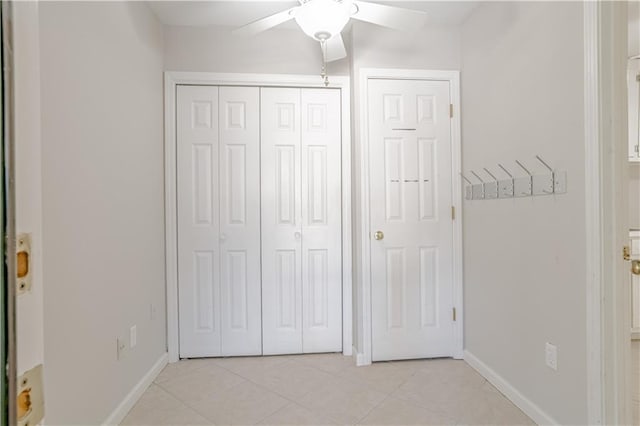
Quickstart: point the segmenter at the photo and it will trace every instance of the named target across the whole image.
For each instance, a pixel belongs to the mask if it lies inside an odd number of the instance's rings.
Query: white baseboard
[[[162,370],[168,364],[168,353],[164,353],[145,375],[133,388],[105,421],[102,425],[119,425],[120,423],[146,390],[152,383]]]
[[[535,422],[539,425],[558,425],[560,424],[534,403],[523,395],[514,387],[502,377],[470,352],[466,350],[464,352],[464,360],[494,386],[505,396],[526,414]]]
[[[353,350],[354,355],[355,353],[356,365],[357,366],[364,366],[369,365],[371,364],[371,360],[363,353],[357,351],[357,350],[354,345]]]
[[[347,347],[348,346],[344,346],[343,355],[346,356],[352,356],[353,352],[354,354],[353,349],[355,349],[351,346]]]

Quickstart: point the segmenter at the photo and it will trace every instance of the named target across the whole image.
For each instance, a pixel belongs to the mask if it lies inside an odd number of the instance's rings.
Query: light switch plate
[[[17,386],[17,402],[18,406],[17,413],[17,426],[35,425],[40,424],[44,416],[43,382],[42,378],[43,374],[43,366],[40,364],[18,377]]]
[[[513,179],[506,179],[504,180],[500,180],[498,184],[499,188],[499,198],[513,198],[514,194],[514,183]]]
[[[488,182],[484,184],[484,188],[485,198],[488,199],[494,199],[498,198],[498,183],[494,181],[495,182]]]
[[[514,179],[514,197],[527,197],[532,195],[532,181],[531,177],[527,176],[528,177],[519,177]]]

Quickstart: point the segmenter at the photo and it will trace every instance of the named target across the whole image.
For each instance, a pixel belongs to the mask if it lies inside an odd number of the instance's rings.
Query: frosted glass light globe
[[[296,9],[294,17],[297,23],[305,34],[318,41],[326,40],[340,33],[349,20],[351,13],[351,2],[348,0],[341,1],[331,0],[311,0]]]

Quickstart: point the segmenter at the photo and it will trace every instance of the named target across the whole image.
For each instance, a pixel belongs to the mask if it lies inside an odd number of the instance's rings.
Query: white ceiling
[[[256,20],[298,5],[298,1],[249,1],[243,0],[229,1],[212,0],[208,1],[149,1],[148,4],[164,25],[192,26],[203,26],[214,25],[238,27]],[[374,1],[378,3],[425,11],[429,13],[428,23],[436,24],[457,25],[463,22],[466,18],[477,5],[479,1]],[[286,28],[290,27],[291,23],[282,25]]]

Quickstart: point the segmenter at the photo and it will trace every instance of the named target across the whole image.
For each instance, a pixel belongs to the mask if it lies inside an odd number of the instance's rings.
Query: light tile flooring
[[[312,425],[533,425],[531,420],[463,361],[444,359],[377,363],[366,367],[355,367],[352,358],[336,354],[236,358],[218,358],[187,360],[168,365],[129,413],[122,424],[129,425],[209,425],[213,424]]]

